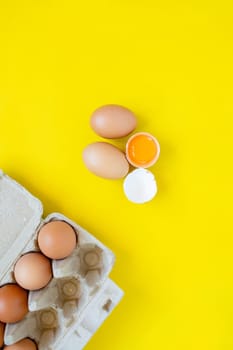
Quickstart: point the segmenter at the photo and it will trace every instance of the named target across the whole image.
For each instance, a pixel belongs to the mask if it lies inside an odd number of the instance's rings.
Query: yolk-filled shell
[[[158,142],[155,137],[148,133],[142,132],[135,134],[131,136],[127,143],[126,148],[126,155],[128,160],[133,166],[137,167],[146,168],[152,166],[157,160],[159,156],[160,152],[160,147]]]

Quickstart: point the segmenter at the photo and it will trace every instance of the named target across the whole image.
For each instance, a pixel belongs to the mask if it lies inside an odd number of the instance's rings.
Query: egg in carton
[[[64,259],[58,260],[52,260],[52,267],[53,277],[47,286],[39,290],[29,292],[28,301],[29,312],[22,321],[5,325],[4,344],[9,345],[28,337],[33,339],[37,344],[39,350],[72,350],[81,350],[113,309],[119,302],[123,295],[122,290],[108,277],[115,260],[113,253],[92,235],[76,223],[59,213],[52,213],[46,218],[42,220],[43,208],[42,203],[18,183],[0,171],[0,286],[15,282],[13,271],[16,263],[21,256],[26,253],[39,251],[37,240],[38,234],[43,225],[55,220],[63,221],[71,225],[77,236],[77,244],[71,255]]]

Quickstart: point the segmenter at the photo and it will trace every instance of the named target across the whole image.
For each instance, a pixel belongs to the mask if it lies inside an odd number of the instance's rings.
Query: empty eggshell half
[[[99,136],[110,139],[120,138],[126,136],[132,132],[136,127],[137,122],[134,114],[128,109],[122,106],[118,105],[110,104],[111,105],[106,105],[99,108],[92,114],[90,123],[92,128]]]
[[[84,149],[83,154],[83,160],[87,168],[93,173],[98,176],[108,179],[118,179],[122,178],[126,176],[129,170],[129,164],[125,156],[125,154],[116,147],[108,143],[104,142],[97,142],[89,145]]]
[[[143,168],[138,168],[133,171],[125,178],[123,186],[124,188],[124,192],[126,196],[131,202],[140,204],[145,203],[153,199],[154,197],[157,193],[157,186],[154,175],[149,171]]]

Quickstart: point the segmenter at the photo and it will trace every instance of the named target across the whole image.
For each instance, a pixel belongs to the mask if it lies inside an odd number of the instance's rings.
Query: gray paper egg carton
[[[0,285],[15,282],[13,274],[14,265],[22,254],[32,251],[39,251],[37,243],[37,237],[40,227],[51,220],[62,220],[72,225],[78,236],[78,245],[71,255],[65,259],[52,261],[53,278],[47,286],[41,290],[29,292],[28,304],[29,312],[22,321],[12,324],[7,324],[5,331],[5,344],[10,345],[26,337],[30,337],[37,342],[39,350],[81,350],[113,309],[119,302],[123,295],[122,290],[108,277],[114,263],[114,256],[112,252],[93,236],[76,223],[58,213],[52,213],[47,218],[42,219],[43,208],[41,202],[16,182],[6,175],[0,169]]]

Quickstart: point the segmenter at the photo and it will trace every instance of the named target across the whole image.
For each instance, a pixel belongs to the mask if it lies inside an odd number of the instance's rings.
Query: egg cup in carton
[[[39,232],[44,225],[53,221],[62,221],[70,225],[76,233],[77,239],[76,247],[70,255],[64,259],[52,260],[52,279],[43,289],[29,291],[28,298],[28,305],[29,313],[19,322],[6,324],[4,336],[4,345],[11,345],[25,338],[30,338],[35,341],[39,350],[72,350],[81,350],[113,309],[119,302],[123,295],[122,290],[108,277],[114,263],[114,254],[94,237],[80,226],[63,215],[58,213],[50,214],[47,218],[42,219],[43,210],[42,203],[16,182],[0,171],[0,286],[16,282],[13,271],[16,263],[21,256],[29,252],[40,252],[37,239]]]

